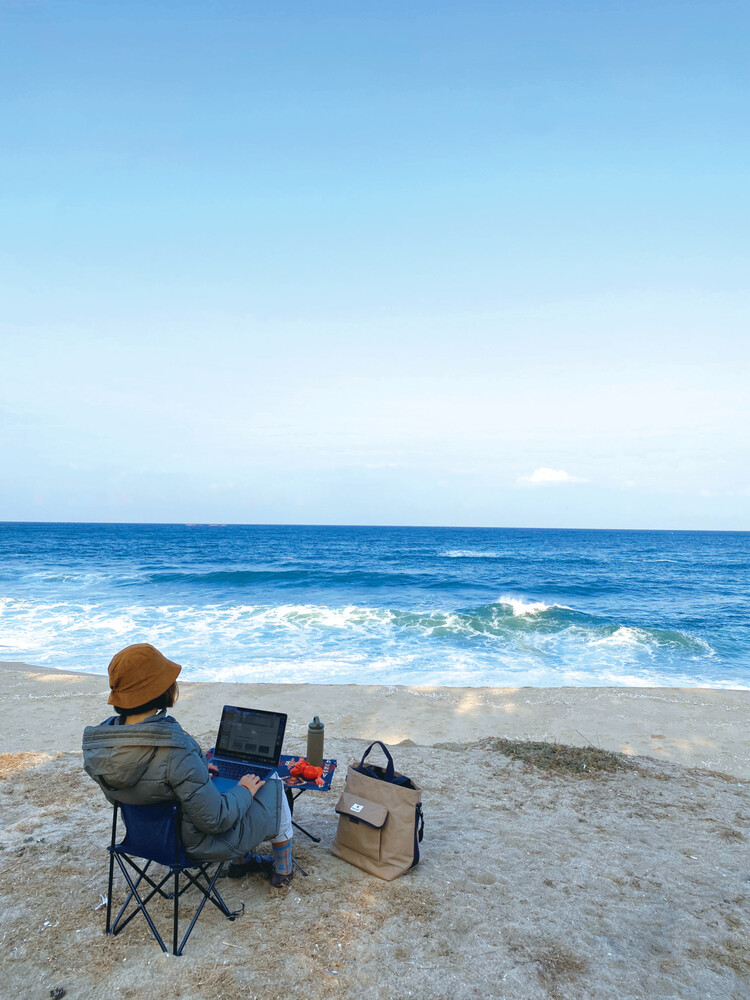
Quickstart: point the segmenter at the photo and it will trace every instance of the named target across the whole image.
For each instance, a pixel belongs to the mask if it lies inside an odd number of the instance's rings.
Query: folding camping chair
[[[245,910],[231,912],[214,885],[223,870],[223,862],[200,862],[189,858],[183,847],[180,836],[180,808],[178,803],[168,803],[140,806],[119,803],[114,805],[111,837],[106,922],[106,933],[116,935],[140,912],[144,916],[163,953],[168,951],[146,906],[155,896],[173,900],[172,954],[180,955],[207,901],[211,901],[230,921]],[[179,900],[192,885],[203,895],[182,940],[178,943]],[[114,866],[116,860],[129,888],[128,895],[115,920],[111,920]],[[122,813],[126,831],[124,839],[117,844],[118,810]],[[153,862],[167,867],[167,874],[151,876],[148,871]],[[135,909],[123,920],[124,914],[131,902],[135,901]],[[164,890],[170,879],[174,881],[172,891]],[[217,863],[216,871],[210,876],[209,869]],[[150,890],[146,896],[141,895],[148,886]],[[180,887],[180,876],[187,880]],[[148,884],[139,891],[142,882]]]

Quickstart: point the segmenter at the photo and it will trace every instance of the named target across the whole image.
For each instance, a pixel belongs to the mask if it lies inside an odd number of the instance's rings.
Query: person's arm
[[[166,779],[180,803],[185,817],[201,831],[212,834],[220,834],[231,828],[251,806],[255,791],[262,785],[255,776],[246,776],[233,788],[225,792],[220,792],[211,781],[207,763],[198,751],[186,750],[175,755],[170,761]]]
[[[265,781],[261,780],[256,774],[246,774],[239,780],[238,784],[248,789],[253,797],[265,783]]]

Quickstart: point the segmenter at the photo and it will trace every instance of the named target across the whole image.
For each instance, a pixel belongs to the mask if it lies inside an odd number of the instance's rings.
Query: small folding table
[[[292,815],[294,811],[294,802],[306,791],[314,791],[323,792],[330,791],[332,781],[337,765],[337,759],[322,759],[323,772],[321,776],[323,784],[319,785],[314,781],[307,781],[301,777],[291,776],[290,771],[290,763],[301,759],[292,755],[281,755],[277,771],[285,787],[285,791]],[[317,837],[293,820],[293,826],[315,842],[319,843],[321,838]]]

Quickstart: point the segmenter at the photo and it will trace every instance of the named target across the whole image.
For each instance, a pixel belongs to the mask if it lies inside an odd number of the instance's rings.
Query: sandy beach
[[[297,836],[294,854],[304,870],[288,890],[274,892],[260,876],[221,883],[230,907],[244,902],[251,913],[230,924],[215,911],[204,913],[181,959],[162,956],[145,927],[135,921],[120,937],[106,938],[99,894],[105,893],[110,807],[81,768],[80,731],[106,717],[107,678],[7,662],[0,665],[3,728],[0,737],[3,996],[45,999],[58,988],[70,997],[246,997],[471,998],[488,996],[513,1000],[632,998],[747,998],[750,994],[750,738],[750,692],[697,689],[639,688],[419,688],[340,685],[183,684],[175,716],[206,747],[212,743],[223,703],[279,708],[289,714],[285,752],[302,753],[307,722],[316,713],[326,722],[326,753],[340,761],[332,794],[303,796],[296,815],[322,842]],[[422,864],[394,883],[380,882],[330,855],[336,825],[333,810],[348,764],[376,737],[392,746],[398,767],[422,787],[426,822]],[[525,740],[622,753],[614,770],[582,770],[571,763],[548,770]]]

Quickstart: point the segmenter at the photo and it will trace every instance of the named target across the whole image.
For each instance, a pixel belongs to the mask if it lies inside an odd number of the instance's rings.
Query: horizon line
[[[398,524],[330,523],[300,522],[289,522],[187,521],[134,521],[83,520],[79,521],[35,520],[0,520],[0,526],[13,525],[79,525],[124,526],[162,526],[196,528],[250,527],[267,528],[358,528],[488,531],[571,531],[590,532],[599,531],[683,533],[721,533],[744,534],[750,533],[750,529],[734,528],[652,528],[533,526],[511,525],[454,525]]]

